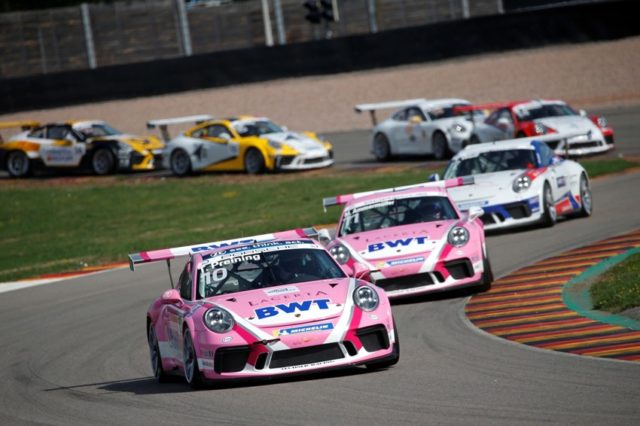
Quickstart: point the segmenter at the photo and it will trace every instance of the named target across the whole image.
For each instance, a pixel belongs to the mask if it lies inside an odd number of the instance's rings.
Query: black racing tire
[[[106,148],[98,148],[93,154],[91,158],[91,164],[92,170],[95,175],[102,176],[110,174],[114,172],[115,168],[115,159],[114,155],[110,149]]]
[[[189,154],[185,150],[181,149],[176,149],[171,153],[170,160],[170,168],[172,172],[175,176],[182,177],[186,176],[192,173],[192,167],[191,160]]]
[[[395,339],[392,352],[389,358],[378,361],[371,362],[366,364],[367,369],[374,370],[385,369],[397,364],[400,358],[400,347],[398,331],[396,324],[394,319],[393,324]]]
[[[249,148],[246,152],[244,158],[244,165],[245,171],[249,174],[254,175],[263,173],[265,170],[265,160],[263,155],[258,149],[254,148]]]
[[[32,167],[31,162],[27,155],[22,151],[15,150],[8,153],[6,159],[6,169],[11,177],[20,178],[28,176],[32,172]]]
[[[196,389],[201,388],[204,383],[203,377],[199,369],[197,356],[189,328],[184,331],[183,346],[184,377],[187,383],[191,388]]]
[[[485,255],[483,259],[483,270],[482,279],[481,283],[479,287],[480,292],[485,292],[490,290],[492,286],[493,280],[494,282],[494,277],[488,255]]]
[[[450,152],[446,136],[440,131],[435,131],[432,137],[432,147],[434,158],[437,160],[443,160],[449,156],[450,156]]]
[[[473,134],[470,138],[469,144],[472,145],[479,144],[482,142],[476,134]]]
[[[557,213],[551,187],[548,182],[545,182],[543,189],[543,201],[542,205],[543,211],[541,222],[545,227],[552,227],[556,224],[557,220]]]
[[[372,151],[377,161],[383,162],[387,161],[391,158],[391,154],[390,145],[387,137],[383,133],[379,133],[374,136]]]
[[[585,173],[582,173],[580,179],[580,189],[581,205],[579,211],[574,215],[577,217],[588,217],[592,215],[593,210],[593,206],[592,193],[589,181]]]
[[[155,378],[158,382],[163,383],[167,381],[169,376],[164,370],[162,366],[161,353],[160,355],[159,344],[155,332],[153,324],[150,323],[148,329],[148,341],[150,353],[150,358],[152,370]]]

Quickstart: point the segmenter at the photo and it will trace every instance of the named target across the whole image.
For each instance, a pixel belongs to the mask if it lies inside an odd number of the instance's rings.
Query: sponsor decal
[[[559,188],[566,186],[566,178],[563,176],[561,176],[557,178],[557,184]]]
[[[282,367],[281,370],[291,370],[309,368],[314,367],[318,367],[334,363],[340,360],[327,360],[329,361],[324,361],[306,364],[297,365],[293,366]]]
[[[252,243],[256,240],[250,239],[245,240],[240,240],[227,242],[219,244],[213,244],[202,246],[192,247],[190,251],[195,252],[207,251],[223,247],[234,246]]]
[[[413,244],[422,245],[426,243],[427,237],[425,236],[421,236],[419,237],[411,237],[403,239],[392,240],[368,245],[368,252],[373,252],[382,250],[387,247],[392,248],[397,248],[406,247]]]
[[[243,255],[234,257],[230,257],[222,259],[219,259],[211,261],[211,265],[215,267],[216,266],[222,266],[229,265],[237,263],[255,261],[259,261],[260,257],[257,253],[252,255]]]
[[[392,266],[408,264],[415,263],[424,262],[425,258],[421,256],[417,256],[419,257],[414,257],[410,258],[395,260],[386,262],[388,266]]]
[[[222,344],[223,343],[227,343],[231,341],[232,341],[233,337],[231,336],[226,336],[221,339]]]
[[[329,305],[330,299],[316,299],[314,300],[307,300],[300,302],[283,303],[271,306],[268,306],[256,309],[254,311],[258,319],[262,319],[280,315],[281,313],[290,314],[295,314],[296,311],[303,312],[309,311],[314,304],[319,310],[325,310],[329,309]]]
[[[475,201],[462,202],[457,204],[458,209],[464,211],[468,210],[472,207],[484,207],[488,205],[490,201],[486,200],[473,200]]]
[[[285,287],[280,287],[263,290],[268,295],[275,295],[291,293],[298,292],[299,288],[295,286],[289,286]]]
[[[316,332],[330,330],[334,328],[332,323],[325,323],[321,324],[297,327],[275,330],[273,332],[274,337],[295,335],[302,333]]]
[[[395,202],[394,198],[389,200],[382,201],[378,201],[371,203],[355,207],[348,212],[348,214],[352,214],[352,215],[366,210],[393,205]]]
[[[271,295],[267,298],[252,300],[248,302],[250,306],[255,306],[267,304],[272,304],[276,302],[284,301],[297,300],[305,298],[320,298],[329,296],[324,292],[320,290],[314,292],[294,293],[295,294],[288,293],[275,295]]]
[[[204,251],[227,246],[234,246],[253,243],[249,246],[237,247],[227,249],[204,257],[205,260],[215,256],[231,255],[246,252],[259,252],[267,249],[274,248],[280,250],[295,248],[298,248],[305,245],[311,245],[315,248],[316,247],[312,240],[306,240],[284,241],[275,241],[255,242],[255,240],[241,240],[228,243],[223,243],[218,246],[214,244],[207,246],[192,248],[191,251]]]

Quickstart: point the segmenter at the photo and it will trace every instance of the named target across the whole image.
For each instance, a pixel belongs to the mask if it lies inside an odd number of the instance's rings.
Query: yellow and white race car
[[[250,174],[257,174],[265,171],[288,170],[305,170],[331,166],[334,163],[332,145],[312,132],[292,132],[263,117],[244,116],[222,119],[215,119],[209,115],[192,116],[153,120],[147,123],[147,128],[159,128],[167,145],[163,154],[163,165],[176,175],[181,176],[200,171],[244,171]],[[167,126],[194,122],[195,126],[171,139]]]
[[[0,129],[21,128],[22,132],[15,135],[4,141],[0,140],[0,169],[7,170],[12,177],[25,177],[36,169],[79,169],[91,171],[97,175],[105,175],[120,170],[153,170],[160,164],[164,143],[156,137],[143,137],[125,134],[113,128],[103,121],[93,120],[43,124],[34,121],[0,122]]]

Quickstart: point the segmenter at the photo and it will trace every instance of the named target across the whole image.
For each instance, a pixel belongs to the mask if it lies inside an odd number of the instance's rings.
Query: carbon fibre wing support
[[[165,142],[169,141],[171,137],[168,131],[168,126],[187,123],[191,123],[198,124],[214,119],[211,115],[204,114],[202,115],[198,115],[178,117],[161,119],[157,119],[151,120],[147,122],[147,128],[150,129],[159,128],[163,139]]]
[[[318,233],[316,229],[312,228],[301,228],[269,234],[264,234],[234,239],[210,242],[179,247],[133,253],[128,255],[130,268],[133,272],[135,265],[146,263],[162,261],[168,261],[177,257],[189,255],[195,253],[209,251],[224,247],[243,245],[258,242],[265,242],[280,239],[313,238],[317,238]]]
[[[398,192],[420,188],[436,188],[445,189],[465,185],[474,184],[474,176],[466,176],[433,182],[427,182],[411,185],[383,189],[357,193],[351,194],[340,195],[332,197],[323,198],[323,208],[325,212],[327,207],[338,205],[342,205],[356,199],[371,195]]]
[[[361,113],[367,110],[370,114],[370,117],[374,126],[377,125],[376,110],[383,109],[400,108],[404,107],[418,104],[427,101],[420,97],[419,99],[412,99],[397,101],[392,101],[376,103],[359,104],[354,107],[354,109],[357,113]]]

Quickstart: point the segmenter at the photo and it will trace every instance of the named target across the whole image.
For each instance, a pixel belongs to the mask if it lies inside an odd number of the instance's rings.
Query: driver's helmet
[[[439,202],[427,201],[423,201],[420,206],[420,210],[422,214],[423,220],[427,221],[434,220],[439,220],[443,218],[443,213],[441,204]]]

